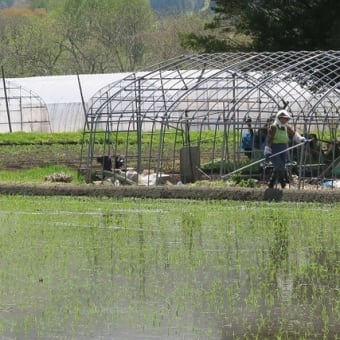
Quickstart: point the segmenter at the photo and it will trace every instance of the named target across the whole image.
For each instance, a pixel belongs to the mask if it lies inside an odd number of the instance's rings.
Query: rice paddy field
[[[20,196],[0,195],[0,339],[340,339],[340,204],[245,202],[228,201],[125,199],[82,197],[64,197]]]

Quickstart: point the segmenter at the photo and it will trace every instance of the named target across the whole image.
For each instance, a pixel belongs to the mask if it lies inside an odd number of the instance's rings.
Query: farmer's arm
[[[290,126],[289,127],[288,125],[287,130],[289,136],[295,143],[299,143],[306,142],[306,138],[304,137],[303,137]]]
[[[271,125],[268,129],[267,136],[267,140],[266,145],[270,147],[272,146],[273,140],[275,135],[276,127],[273,125]]]
[[[293,139],[295,134],[296,134],[296,133],[292,126],[288,125],[287,128],[287,132],[290,139]]]

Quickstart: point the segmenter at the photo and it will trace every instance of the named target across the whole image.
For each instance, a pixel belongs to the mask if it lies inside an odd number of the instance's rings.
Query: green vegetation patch
[[[81,143],[82,139],[82,132],[77,133],[73,132],[67,133],[68,132],[58,133],[35,133],[29,132],[31,133],[21,132],[15,132],[11,133],[0,133],[0,145],[14,145],[37,144],[77,144]]]
[[[339,294],[339,250],[340,242],[338,204],[330,205],[318,204],[212,201],[90,198],[86,197],[42,197],[0,196],[0,249],[1,253],[0,326],[0,338],[80,338],[90,336],[94,338],[150,338],[154,337],[219,339],[224,337],[289,339],[334,338],[339,334],[340,315]]]
[[[60,179],[62,175],[66,179],[65,182],[71,182],[75,184],[79,184],[84,183],[84,180],[78,176],[78,173],[76,169],[72,169],[68,167],[64,166],[56,165],[49,165],[51,166],[32,168],[14,171],[12,170],[0,170],[0,182],[11,183],[24,183],[41,184],[45,182],[58,181],[53,178],[56,178],[58,174]]]

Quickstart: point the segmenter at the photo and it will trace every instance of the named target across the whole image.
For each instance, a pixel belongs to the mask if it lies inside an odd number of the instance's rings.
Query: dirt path
[[[331,203],[340,202],[340,191],[336,190],[301,190],[289,189],[285,190],[258,188],[254,189],[248,188],[220,188],[202,187],[180,186],[157,186],[153,187],[135,186],[122,186],[116,187],[112,185],[99,185],[92,184],[76,185],[60,183],[54,184],[49,183],[44,185],[22,184],[0,184],[0,194],[21,195],[30,195],[49,196],[53,195],[68,196],[85,196],[121,198],[126,197],[163,199],[182,199],[215,200],[262,201],[310,202]]]

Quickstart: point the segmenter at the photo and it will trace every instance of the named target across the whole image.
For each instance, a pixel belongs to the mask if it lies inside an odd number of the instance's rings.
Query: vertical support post
[[[236,113],[235,109],[236,97],[236,75],[234,72],[232,75],[232,84],[233,82],[232,89],[232,94],[233,92],[232,99],[232,111],[234,111],[230,114],[229,112],[231,118],[230,121],[233,125],[232,129],[233,143],[233,167],[235,170],[236,160],[237,162],[236,157],[239,158],[239,155],[236,155],[236,131],[235,127]]]
[[[2,65],[1,67],[3,83],[4,92],[5,98],[6,108],[8,120],[9,127],[9,131],[12,132],[12,128],[10,116],[9,106],[7,94],[6,84],[5,80],[4,69]]]
[[[87,120],[86,113],[86,108],[84,99],[83,94],[82,88],[79,75],[77,72],[78,87],[79,86],[80,93],[82,104],[84,115],[85,120],[85,124],[87,128],[88,130],[89,128],[89,124]]]
[[[220,169],[220,173],[221,177],[225,172],[226,164],[227,144],[227,138],[226,119],[226,115],[225,102],[223,102],[223,138],[222,149],[221,162]]]
[[[137,171],[138,175],[140,175],[142,171],[142,156],[141,158],[142,150],[142,127],[141,106],[141,92],[140,79],[138,79],[137,85],[136,106],[137,129]]]
[[[336,152],[338,148],[337,136],[337,132],[339,124],[339,117],[338,112],[336,116],[331,116],[328,120],[329,129],[332,142],[332,161],[333,163],[336,158]],[[336,176],[335,175],[334,167],[332,170],[332,178],[333,180]]]
[[[92,116],[91,121],[90,131],[88,148],[87,161],[87,171],[86,182],[91,182],[92,172],[92,164],[94,152],[94,145],[95,139],[94,135],[96,132],[96,126],[95,117],[94,119]]]
[[[190,127],[188,119],[189,119],[188,115],[188,111],[186,108],[185,113],[185,145],[190,146],[188,147],[192,146],[189,144],[191,144],[190,137]]]

